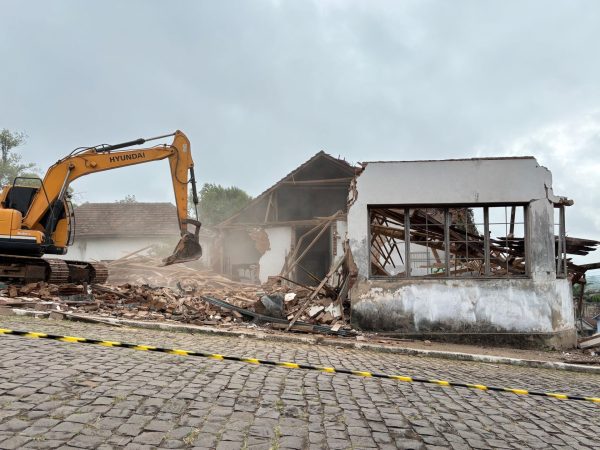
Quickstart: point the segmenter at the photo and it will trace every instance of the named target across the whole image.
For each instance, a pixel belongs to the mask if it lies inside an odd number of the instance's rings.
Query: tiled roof
[[[179,236],[179,231],[176,208],[172,203],[85,203],[75,208],[75,237],[127,237],[150,236]]]

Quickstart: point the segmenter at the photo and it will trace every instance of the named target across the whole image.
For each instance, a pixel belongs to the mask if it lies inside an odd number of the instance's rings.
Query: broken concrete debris
[[[257,323],[269,323],[272,328],[277,329],[281,329],[314,333],[335,334],[339,336],[356,336],[356,331],[347,329],[341,330],[341,322],[337,322],[334,327],[330,327],[322,325],[315,325],[304,322],[289,323],[284,319],[262,315],[262,314],[235,306],[221,300],[206,296],[203,296],[202,299],[213,305],[229,310],[236,311],[244,316],[251,317]]]

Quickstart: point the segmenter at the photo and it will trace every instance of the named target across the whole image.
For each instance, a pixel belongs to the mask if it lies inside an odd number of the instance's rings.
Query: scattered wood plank
[[[584,349],[598,347],[600,347],[600,334],[597,334],[590,337],[580,340],[578,343],[579,348]]]
[[[315,298],[318,293],[331,277],[341,266],[344,260],[342,257],[338,262],[329,272],[323,279],[317,288],[315,288],[313,292],[308,299],[306,299],[292,320],[285,331],[289,331],[293,325],[303,313],[305,309],[309,306],[310,302]]]
[[[152,245],[148,245],[140,249],[125,255],[121,257],[116,260],[111,261],[109,264],[110,265],[123,260],[130,258],[130,257],[140,253],[152,247]]]

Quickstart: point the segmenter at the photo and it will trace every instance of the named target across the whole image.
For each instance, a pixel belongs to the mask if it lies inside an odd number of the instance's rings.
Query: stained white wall
[[[397,331],[409,323],[409,331],[424,332],[444,330],[455,332],[490,332],[499,331],[548,333],[573,330],[574,324],[573,308],[570,283],[565,279],[542,283],[527,279],[463,279],[420,280],[406,280],[391,282],[384,280],[361,281],[353,293],[353,313],[361,324],[377,324],[382,331]]]

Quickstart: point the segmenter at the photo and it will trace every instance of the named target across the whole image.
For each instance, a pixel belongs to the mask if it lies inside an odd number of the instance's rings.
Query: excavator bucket
[[[202,248],[199,242],[200,221],[188,219],[183,222],[196,226],[195,234],[187,231],[182,232],[182,236],[174,250],[173,254],[163,260],[163,266],[191,261],[199,259],[202,255]]]

